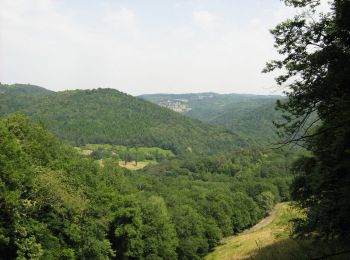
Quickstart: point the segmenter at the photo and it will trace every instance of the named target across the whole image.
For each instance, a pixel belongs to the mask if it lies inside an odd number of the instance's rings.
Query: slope
[[[143,95],[139,97],[163,106],[167,107],[191,117],[213,125],[223,126],[228,130],[238,134],[254,143],[259,143],[272,141],[276,139],[275,129],[272,122],[274,120],[278,121],[281,115],[274,108],[277,99],[284,98],[280,96],[248,95],[249,94],[228,94],[206,93],[199,93],[195,94],[159,94]]]
[[[227,109],[215,118],[208,123],[216,125],[220,125],[238,134],[242,137],[256,144],[265,144],[273,142],[277,140],[276,127],[273,125],[273,121],[281,121],[281,113],[275,110],[275,106],[276,100],[271,100],[264,102],[257,102],[256,107],[245,107],[239,108],[237,105]]]
[[[222,244],[215,248],[215,250],[206,256],[205,260],[253,259],[260,260],[269,259],[273,260],[284,259],[288,260],[301,259],[326,259],[325,255],[331,255],[338,251],[341,252],[343,249],[338,245],[329,241],[314,241],[310,239],[304,239],[300,240],[292,237],[291,234],[293,227],[292,221],[296,218],[301,218],[304,216],[302,212],[293,207],[291,203],[278,203],[268,216],[256,225],[249,229],[237,235],[226,238],[222,240]],[[348,259],[347,256],[341,255],[338,257],[331,257],[331,259]]]
[[[245,143],[235,135],[172,111],[112,89],[96,89],[94,90],[80,90],[42,93],[28,97],[7,92],[0,94],[0,116],[18,111],[27,115],[34,120],[43,122],[51,130],[60,137],[75,145],[81,145],[91,143],[105,143],[135,146],[154,146],[172,150],[179,155],[189,152],[196,154],[207,154],[232,150]]]
[[[51,92],[50,90],[43,88],[39,86],[28,84],[10,84],[12,85],[2,84],[0,82],[0,93],[7,94],[12,95],[10,94],[17,95],[34,95]]]
[[[21,110],[27,107],[32,105],[34,103],[37,96],[45,95],[51,93],[51,91],[41,87],[35,85],[25,84],[15,84],[9,85],[0,83],[0,116],[15,111]]]

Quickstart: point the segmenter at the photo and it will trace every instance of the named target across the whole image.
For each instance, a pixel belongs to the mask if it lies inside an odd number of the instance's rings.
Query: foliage
[[[349,162],[350,136],[349,120],[350,116],[350,83],[349,79],[350,71],[350,2],[346,0],[338,0],[330,1],[330,11],[325,13],[319,13],[316,9],[320,1],[307,0],[299,1],[287,0],[287,4],[297,7],[302,7],[304,11],[298,15],[278,25],[272,32],[275,38],[275,45],[284,58],[267,64],[266,71],[271,71],[277,69],[284,69],[284,73],[276,79],[279,84],[288,83],[288,101],[278,103],[278,107],[285,112],[285,121],[276,125],[280,128],[284,137],[284,144],[292,142],[304,145],[310,151],[311,155],[301,157],[295,166],[295,170],[298,174],[293,186],[293,196],[307,212],[307,219],[299,222],[297,231],[301,234],[308,235],[313,233],[325,238],[333,238],[342,237],[343,241],[348,241],[350,232],[350,204],[348,193],[350,189],[350,166]],[[316,113],[317,117],[306,127],[305,122],[311,117],[312,113]]]
[[[89,144],[76,148],[83,154],[88,154],[96,160],[109,158],[113,158],[122,160],[127,161],[138,161],[151,160],[158,161],[166,159],[174,158],[175,154],[170,150],[163,149],[156,147],[130,147],[118,145],[98,144]]]
[[[207,125],[151,103],[111,89],[77,90],[58,92],[48,92],[44,94],[32,94],[29,99],[26,95],[19,95],[17,89],[18,85],[7,86],[5,92],[0,93],[0,115],[6,115],[13,112],[20,111],[35,120],[44,123],[53,132],[63,139],[76,146],[81,146],[87,144],[107,144],[124,145],[134,147],[158,147],[169,150],[177,154],[213,154],[220,151],[231,151],[240,146],[244,146],[245,142],[235,134]]]
[[[70,147],[64,145],[39,125],[31,125],[26,118],[19,115],[15,115],[0,121],[1,134],[0,149],[1,194],[0,198],[1,216],[1,243],[0,250],[3,257],[11,259],[15,257],[36,259],[41,258],[62,258],[66,257],[75,258],[106,258],[113,254],[108,241],[104,238],[103,225],[92,216],[94,209],[89,207],[95,202],[89,194],[94,187],[91,182],[98,170],[94,163],[82,158]]]
[[[188,116],[213,125],[218,125],[239,135],[253,144],[267,144],[276,141],[277,137],[275,128],[272,121],[276,121],[281,120],[281,113],[275,110],[274,106],[277,99],[283,97],[277,96],[249,95],[247,94],[228,94],[206,93],[196,93],[192,94],[152,94],[139,96],[142,98],[165,107],[170,104],[181,104],[189,109],[182,112]]]
[[[284,165],[280,168],[275,168],[269,177],[261,177],[258,165],[263,165],[279,159],[279,154],[272,151],[266,152],[254,150],[241,150],[226,157],[222,155],[215,157],[202,158],[183,160],[176,160],[164,161],[156,165],[147,166],[143,171],[130,173],[130,182],[141,191],[144,196],[158,196],[163,198],[168,208],[176,229],[179,241],[179,245],[177,249],[178,256],[182,259],[197,259],[207,254],[218,244],[222,237],[239,232],[253,225],[266,215],[272,204],[280,201],[281,195],[278,186],[282,182],[288,186],[291,180]],[[230,168],[239,169],[239,174],[232,174]],[[220,163],[223,170],[218,171],[214,166]]]
[[[133,172],[120,168],[115,158],[105,159],[102,167],[90,158],[81,154],[74,148],[63,143],[50,133],[40,124],[32,124],[22,115],[17,114],[0,119],[0,208],[2,213],[0,217],[0,255],[7,259],[19,258],[44,259],[66,258],[71,259],[106,259],[110,258],[125,259],[199,259],[215,247],[223,236],[238,232],[253,225],[261,218],[266,215],[270,201],[263,200],[272,196],[275,203],[283,196],[279,192],[280,182],[289,183],[290,179],[284,164],[272,169],[271,173],[261,176],[260,166],[270,165],[272,161],[279,161],[279,153],[261,151],[257,149],[238,151],[227,156],[221,155],[211,157],[165,160],[156,165],[150,165],[141,171]],[[222,167],[216,171],[215,164]]]

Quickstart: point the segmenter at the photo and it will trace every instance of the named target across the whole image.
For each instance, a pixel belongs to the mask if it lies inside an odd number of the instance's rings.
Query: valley
[[[244,259],[267,260],[350,260],[350,0],[216,1],[212,0],[135,1],[0,0],[0,260],[223,260]]]
[[[148,102],[111,89],[81,90],[54,92],[37,86],[16,84],[12,85],[0,85],[1,135],[4,141],[0,142],[1,154],[7,158],[4,170],[12,169],[11,181],[16,183],[15,193],[10,188],[7,193],[18,201],[9,208],[29,216],[27,222],[19,223],[11,212],[6,213],[15,222],[4,229],[9,240],[17,236],[13,231],[18,225],[29,231],[29,236],[17,237],[25,242],[35,236],[31,252],[47,258],[67,257],[73,252],[78,258],[103,256],[110,257],[116,252],[117,259],[153,257],[167,259],[198,259],[203,257],[219,244],[222,238],[239,232],[254,225],[266,215],[276,203],[290,200],[289,187],[291,179],[289,159],[296,157],[296,152],[285,150],[274,151],[255,146],[246,138],[220,127],[211,125]],[[84,246],[95,245],[88,251],[79,251],[73,242],[77,238]],[[9,259],[19,252],[14,245],[6,248]],[[35,201],[36,207],[20,208],[27,201]],[[23,194],[20,198],[10,194]],[[86,232],[91,235],[83,239]],[[82,218],[87,213],[88,219]],[[31,192],[25,193],[28,188]]]
[[[238,94],[197,93],[190,94],[152,94],[139,96],[141,98],[162,106],[212,125],[220,126],[229,131],[236,133],[252,142],[266,145],[275,142],[277,138],[276,130],[272,122],[274,121],[278,122],[282,120],[281,114],[275,110],[275,104],[278,99],[282,100],[286,97],[280,96],[273,96]]]
[[[264,133],[251,131],[249,124],[258,123],[251,115],[257,108],[271,121],[275,116],[271,109],[263,110],[259,104],[271,103],[270,97],[232,95],[238,100],[236,105],[230,96],[219,97],[227,101],[229,107],[240,106],[243,112],[240,117],[225,118],[225,109],[218,113],[219,105],[204,105],[213,108],[212,114],[219,113],[213,119],[225,122],[250,117],[236,133],[219,124],[215,126],[185,114],[191,112],[201,114],[195,107],[182,114],[111,89],[81,90],[54,92],[37,86],[16,84],[11,85],[0,85],[0,158],[5,158],[0,165],[0,170],[6,174],[2,181],[6,187],[4,201],[6,218],[11,219],[11,224],[1,229],[7,241],[19,241],[23,244],[30,243],[30,247],[21,249],[10,242],[3,244],[8,259],[21,254],[29,254],[43,258],[55,258],[177,259],[238,259],[246,257],[266,257],[278,259],[289,250],[301,255],[305,253],[298,248],[289,236],[289,220],[300,216],[287,203],[291,198],[290,186],[293,180],[293,162],[305,151],[287,148],[271,149],[257,142],[267,135],[269,140],[274,140],[272,125],[267,124]],[[196,100],[211,100],[217,94],[188,94]],[[14,232],[17,227],[27,231],[23,236]],[[24,222],[16,214],[28,216]],[[274,207],[272,216],[265,218]],[[323,251],[317,248],[316,255]]]

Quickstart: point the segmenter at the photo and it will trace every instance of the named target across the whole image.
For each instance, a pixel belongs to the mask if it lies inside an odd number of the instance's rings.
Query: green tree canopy
[[[322,237],[338,237],[349,238],[350,232],[350,202],[348,194],[350,187],[350,161],[349,157],[350,145],[350,19],[350,0],[334,0],[329,2],[330,10],[325,13],[318,12],[317,8],[320,4],[321,0],[286,0],[285,3],[301,9],[300,13],[293,18],[281,23],[271,31],[275,38],[275,46],[284,59],[272,61],[266,65],[265,73],[276,69],[283,69],[284,73],[276,79],[279,85],[287,84],[289,88],[285,92],[288,97],[287,102],[278,102],[278,107],[285,112],[285,121],[276,124],[284,134],[283,144],[294,142],[303,145],[312,152],[311,156],[304,157],[297,163],[295,168],[299,174],[294,183],[293,191],[294,197],[307,212],[307,220],[300,222],[297,230],[304,234],[314,231]]]

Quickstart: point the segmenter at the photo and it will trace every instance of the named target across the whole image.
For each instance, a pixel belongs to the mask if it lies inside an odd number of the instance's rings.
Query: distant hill
[[[38,94],[51,92],[53,92],[49,90],[41,87],[39,86],[27,84],[13,84],[9,85],[5,84],[0,84],[0,93],[5,94],[22,95],[20,94],[27,95],[36,95]]]
[[[33,105],[36,101],[35,100],[40,96],[49,94],[54,92],[41,87],[35,85],[25,84],[13,84],[9,85],[5,84],[0,84],[0,115],[4,115],[16,111],[22,110]]]
[[[213,125],[222,126],[229,130],[254,143],[267,143],[276,140],[277,136],[272,121],[278,121],[280,118],[280,113],[274,109],[275,105],[277,99],[283,99],[283,96],[270,96],[260,95],[238,94],[198,93],[190,94],[154,94],[138,96],[141,98],[174,110],[191,117]]]
[[[20,91],[19,85],[6,86],[2,85],[0,89],[7,89],[0,92],[0,115],[4,115],[18,111],[22,112],[34,120],[43,122],[51,130],[61,138],[75,145],[82,145],[90,143],[105,143],[136,146],[155,146],[171,150],[178,154],[190,153],[199,154],[206,154],[229,151],[246,144],[237,135],[203,123],[167,109],[163,108],[144,100],[136,98],[113,89],[77,90],[58,92],[52,92],[30,85],[27,89]],[[26,91],[30,95],[23,95]]]

